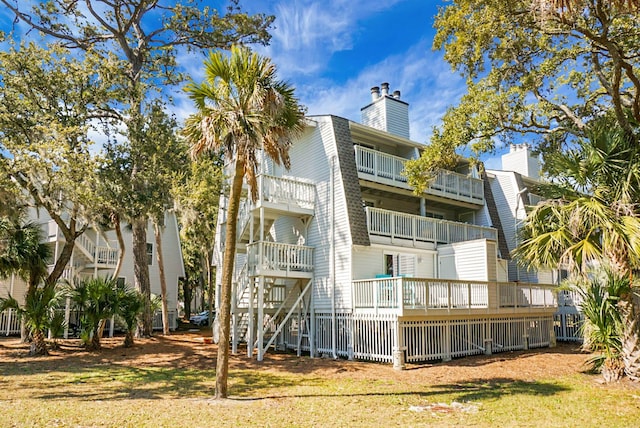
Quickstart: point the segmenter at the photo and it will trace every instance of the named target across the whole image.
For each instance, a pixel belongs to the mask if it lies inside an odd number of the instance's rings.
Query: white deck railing
[[[387,181],[404,188],[410,188],[407,182],[407,178],[403,174],[405,163],[407,159],[360,146],[355,146],[356,165],[359,172]],[[478,203],[484,203],[484,185],[482,180],[442,169],[436,176],[425,192],[431,194]]]
[[[116,249],[105,246],[96,246],[97,258],[97,263],[111,266],[115,266],[117,263],[119,251]]]
[[[9,309],[3,312],[0,312],[0,335],[8,336],[20,333],[20,326],[21,322],[20,317],[16,311],[12,309]]]
[[[297,207],[305,209],[313,210],[315,205],[315,185],[311,183],[301,181],[296,179],[272,176],[264,174],[258,176],[258,203],[263,201],[272,203],[285,204],[289,207]],[[248,198],[242,200],[239,208],[237,233],[240,235],[246,226],[248,221],[251,217],[251,211],[257,206]]]
[[[278,177],[263,174],[258,177],[260,192],[260,200],[279,203],[293,204],[302,208],[313,209],[315,202],[315,185],[313,184],[290,178]]]
[[[247,245],[247,246],[250,274],[256,274],[256,270],[266,270],[306,272],[312,272],[314,264],[313,259],[313,247],[272,242],[258,242]]]
[[[353,301],[354,309],[389,310],[402,312],[404,310],[450,310],[528,308],[556,308],[555,286],[539,284],[517,283],[505,283],[478,281],[464,281],[437,279],[425,279],[395,277],[360,280],[352,281]],[[496,300],[490,296],[497,296]]]
[[[366,207],[368,231],[370,235],[374,235],[428,242],[452,243],[484,238],[493,240],[497,240],[497,230],[493,228],[425,217],[376,208]]]

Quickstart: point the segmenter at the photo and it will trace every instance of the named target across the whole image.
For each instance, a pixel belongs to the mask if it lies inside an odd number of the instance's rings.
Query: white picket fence
[[[559,312],[554,315],[554,328],[556,337],[558,341],[578,342],[582,342],[583,339],[581,331],[581,327],[584,321],[584,315],[578,312],[574,313],[563,313]]]
[[[13,309],[9,309],[5,311],[0,313],[0,335],[6,336],[20,334],[20,318],[17,314]]]
[[[20,320],[15,311],[10,309],[0,313],[0,336],[20,335]],[[162,313],[159,311],[154,314],[153,321],[153,330],[162,330]],[[177,314],[175,310],[169,310],[169,321],[170,329],[175,330],[177,327]],[[69,321],[70,327],[77,324],[78,316],[76,311],[71,311]],[[104,331],[110,331],[111,320],[108,320]]]
[[[397,317],[391,314],[356,314],[342,313],[336,315],[337,330],[336,339],[336,356],[388,363],[393,362],[393,352],[397,349],[404,351],[406,362],[417,362],[433,360],[442,360],[491,352],[499,352],[549,346],[552,341],[553,320],[551,316],[542,316],[433,320],[398,321]],[[315,313],[315,350],[317,354],[332,355],[332,317],[330,313]],[[283,331],[284,343],[288,348],[295,349],[298,343],[298,333],[297,322],[290,321]],[[301,342],[303,351],[310,351],[308,337],[306,333]]]

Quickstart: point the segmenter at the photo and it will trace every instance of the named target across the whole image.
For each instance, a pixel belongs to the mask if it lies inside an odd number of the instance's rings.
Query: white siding
[[[408,104],[387,96],[382,96],[364,108],[361,113],[362,117],[362,124],[409,139],[410,133],[408,111]]]
[[[488,260],[488,250],[487,240],[475,240],[442,246],[438,248],[439,270],[439,274],[440,278],[447,279],[473,280],[487,281],[489,277]],[[492,274],[495,276],[495,265],[496,257],[493,253],[493,261],[494,265]],[[492,252],[495,252],[495,244]]]
[[[169,212],[165,218],[165,227],[162,233],[163,261],[164,261],[165,276],[167,284],[167,297],[170,310],[177,308],[178,278],[184,275],[184,268],[180,246],[179,234],[176,221],[175,214]],[[128,284],[134,285],[133,257],[132,248],[132,232],[123,226],[123,235],[125,243],[125,256],[119,277],[124,277]],[[147,229],[147,243],[153,243],[153,261],[149,268],[149,274],[151,286],[151,292],[157,295],[161,294],[159,271],[156,258],[156,247],[152,221],[149,222]],[[110,242],[115,242],[115,232],[111,231],[106,234]]]
[[[18,300],[21,304],[24,303],[24,297],[26,293],[27,289],[27,283],[23,280],[17,276],[9,277],[4,279],[0,279],[0,298],[8,297],[10,295]]]
[[[415,262],[413,276],[421,278],[435,278],[434,265],[434,259],[435,251],[413,251],[403,248],[388,246],[373,246],[369,247],[359,247],[353,250],[353,279],[369,279],[381,274],[385,274],[385,254],[397,254],[414,258]]]
[[[351,237],[344,190],[333,130],[332,120],[330,116],[313,117],[318,126],[306,130],[304,135],[290,148],[291,168],[287,174],[291,176],[305,178],[315,183],[317,192],[315,214],[308,228],[307,245],[314,247],[315,264],[314,269],[315,285],[313,299],[317,311],[328,310],[332,307],[332,287],[330,275],[330,237],[334,226],[335,274],[335,301],[338,309],[351,307]],[[335,222],[331,222],[330,171],[331,157],[335,158],[334,189],[334,210]]]

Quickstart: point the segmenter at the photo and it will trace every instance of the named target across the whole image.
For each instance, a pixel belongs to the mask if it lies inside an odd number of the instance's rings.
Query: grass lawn
[[[0,338],[0,426],[60,426],[159,427],[259,426],[264,427],[312,426],[360,427],[419,426],[525,426],[640,427],[640,387],[627,382],[610,385],[600,384],[598,376],[585,373],[582,364],[586,356],[577,352],[574,345],[562,345],[553,349],[472,357],[449,362],[408,367],[406,371],[395,371],[388,365],[304,357],[287,354],[268,354],[263,364],[239,355],[233,358],[231,365],[230,400],[212,401],[215,378],[215,346],[203,344],[194,333],[140,341],[133,349],[120,348],[120,339],[106,339],[104,351],[88,354],[70,340],[48,357],[26,358],[27,348],[14,338]]]

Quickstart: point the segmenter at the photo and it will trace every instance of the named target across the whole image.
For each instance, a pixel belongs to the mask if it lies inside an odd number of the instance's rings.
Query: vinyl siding
[[[435,278],[434,265],[434,259],[435,251],[412,251],[405,248],[401,248],[390,246],[372,246],[370,247],[356,247],[353,251],[353,279],[366,279],[375,278],[376,275],[384,274],[386,269],[385,262],[385,254],[400,254],[415,257],[415,268],[414,277],[425,278]]]
[[[17,276],[11,277],[0,279],[0,298],[4,298],[10,295],[18,300],[20,304],[24,304],[24,296],[26,295],[27,287],[27,283],[23,280]]]
[[[496,277],[496,266],[495,245],[491,243],[493,247],[492,252],[488,247],[488,241],[484,240],[470,241],[442,246],[438,248],[439,269],[440,277],[444,279],[473,280],[487,281],[490,274]],[[488,265],[492,255],[493,268],[491,274]]]
[[[326,311],[331,309],[333,288],[330,276],[330,246],[331,226],[330,167],[331,157],[335,158],[334,186],[335,216],[334,228],[335,262],[335,300],[337,309],[351,308],[351,235],[344,191],[338,160],[331,116],[319,116],[313,118],[317,123],[317,127],[307,129],[302,137],[290,148],[291,168],[287,175],[308,179],[315,183],[317,195],[314,216],[308,228],[307,245],[314,247],[314,282],[313,294],[314,304],[317,311]]]

